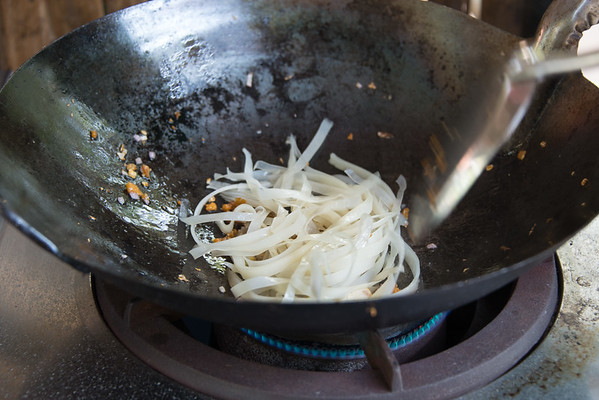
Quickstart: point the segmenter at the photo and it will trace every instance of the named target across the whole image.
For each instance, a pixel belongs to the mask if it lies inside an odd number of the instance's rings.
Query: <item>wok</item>
[[[257,159],[275,162],[287,155],[286,136],[293,131],[303,149],[325,116],[336,124],[312,165],[333,173],[326,161],[330,151],[381,175],[389,183],[402,173],[409,183],[405,202],[410,205],[410,189],[423,176],[420,162],[428,148],[430,134],[480,116],[480,95],[501,76],[499,67],[520,38],[448,8],[422,0],[382,1],[224,1],[157,0],[115,13],[80,28],[47,47],[15,72],[0,93],[0,202],[6,218],[55,255],[79,269],[160,304],[208,320],[269,331],[336,332],[378,328],[423,318],[468,302],[506,284],[543,259],[597,215],[599,204],[598,90],[578,73],[545,83],[514,138],[493,161],[494,169],[485,173],[445,223],[422,243],[414,245],[423,266],[419,292],[408,296],[342,303],[274,304],[235,300],[218,288],[227,284],[224,276],[186,255],[193,243],[179,217],[179,202],[193,204],[206,194],[205,181],[215,172],[241,169],[243,146]],[[594,2],[554,2],[540,26],[537,46],[547,52],[575,44],[577,31],[593,22]],[[123,143],[129,163],[139,157],[152,168],[148,205],[127,198],[122,162],[116,154]],[[147,130],[145,145],[133,136]],[[515,155],[521,150],[528,152],[522,161]],[[245,85],[249,72],[253,74],[252,86]],[[96,140],[89,138],[92,129],[99,134]]]

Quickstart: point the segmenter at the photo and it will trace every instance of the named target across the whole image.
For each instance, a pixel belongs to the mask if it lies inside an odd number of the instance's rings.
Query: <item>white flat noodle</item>
[[[339,157],[335,154],[331,152],[329,159],[329,163],[336,168],[342,171],[351,170],[360,176],[361,178],[366,179],[371,176],[378,176],[373,173],[350,162],[344,160]]]
[[[206,255],[229,257],[231,261],[224,264],[230,269],[227,274],[232,293],[238,298],[256,301],[278,301],[287,302],[355,300],[371,294],[376,297],[412,293],[417,290],[420,277],[420,268],[417,256],[402,238],[399,231],[406,221],[400,211],[403,194],[406,188],[405,178],[401,175],[397,181],[399,188],[395,194],[383,181],[378,173],[372,173],[331,153],[329,163],[346,175],[330,175],[307,165],[323,143],[332,127],[332,121],[324,120],[305,151],[301,152],[293,135],[287,139],[290,149],[287,166],[274,165],[260,160],[252,164],[251,152],[243,148],[245,159],[243,171],[214,175],[215,179],[207,185],[214,190],[199,202],[193,216],[181,219],[191,226],[192,236],[198,245],[189,252],[195,258]],[[225,234],[233,231],[233,227],[242,225],[241,234],[233,238],[210,243],[195,233],[197,225],[215,222]],[[217,194],[228,202],[240,197],[247,202],[231,212],[200,214],[208,200]],[[414,279],[395,294],[397,277],[405,271],[404,265],[408,266]]]
[[[252,221],[256,216],[256,212],[248,213],[250,212],[222,212],[218,213],[206,214],[195,215],[180,219],[185,223],[191,225],[203,224],[206,223],[220,221]]]
[[[199,202],[194,211],[194,215],[200,214],[204,207],[211,198],[228,190],[241,190],[247,188],[247,184],[232,184],[217,189],[207,195]]]
[[[396,183],[397,183],[399,188],[396,195],[396,197],[400,203],[402,199],[405,191],[407,187],[407,183],[405,178],[402,174],[397,178]]]
[[[270,175],[280,174],[286,170],[286,167],[265,162],[265,161],[260,160],[255,163],[254,169],[258,172],[261,172],[264,179]]]
[[[248,292],[260,291],[265,288],[269,288],[273,286],[287,284],[289,280],[288,279],[263,276],[255,277],[244,280],[233,286],[231,288],[232,293],[237,297],[242,296]]]
[[[321,146],[326,138],[333,125],[332,121],[325,119],[322,122],[313,138],[305,150],[297,160],[296,165],[292,168],[290,168],[290,172],[294,173],[306,167],[309,162],[313,157],[317,151]]]

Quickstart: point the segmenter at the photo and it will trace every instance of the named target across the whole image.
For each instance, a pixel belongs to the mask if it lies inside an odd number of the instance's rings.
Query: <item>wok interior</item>
[[[241,169],[243,146],[251,151],[254,158],[276,163],[289,154],[284,139],[292,132],[304,148],[325,116],[336,123],[327,141],[311,165],[332,173],[326,162],[331,151],[380,175],[391,184],[400,173],[407,178],[406,204],[410,205],[410,190],[423,176],[420,161],[427,150],[429,134],[447,129],[460,129],[481,115],[481,95],[498,77],[496,68],[519,38],[441,6],[419,1],[346,3],[306,2],[228,2],[153,2],[114,14],[82,28],[50,46],[18,70],[0,94],[0,195],[9,217],[34,236],[47,239],[46,246],[79,267],[163,289],[188,292],[192,296],[225,296],[217,289],[227,281],[201,261],[193,261],[186,253],[193,244],[179,219],[179,200],[194,205],[206,194],[205,182],[215,172]],[[578,75],[556,85],[550,102],[534,115],[493,163],[494,169],[484,174],[447,222],[422,244],[414,246],[422,261],[422,291],[431,290],[521,265],[547,254],[597,215],[597,140],[593,131],[599,124],[593,106],[598,92]],[[152,168],[149,206],[129,199],[124,190],[123,163],[116,154],[123,143],[130,163],[139,157]],[[142,129],[149,134],[145,145],[133,139]],[[98,131],[98,140],[90,140],[90,130]],[[523,161],[515,155],[521,150],[527,150]],[[249,73],[253,74],[251,88],[245,84]],[[435,243],[435,251],[425,245]],[[182,273],[189,282],[179,280]]]

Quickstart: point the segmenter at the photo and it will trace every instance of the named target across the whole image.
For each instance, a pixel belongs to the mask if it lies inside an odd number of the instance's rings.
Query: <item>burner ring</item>
[[[304,344],[268,334],[245,328],[239,329],[247,335],[257,341],[263,344],[291,354],[314,358],[338,360],[339,359],[348,359],[365,358],[364,350],[358,345],[332,345],[320,346],[317,344]],[[392,351],[402,348],[425,335],[443,321],[449,312],[442,312],[432,317],[416,327],[406,332],[402,332],[393,337],[386,339],[386,341]]]

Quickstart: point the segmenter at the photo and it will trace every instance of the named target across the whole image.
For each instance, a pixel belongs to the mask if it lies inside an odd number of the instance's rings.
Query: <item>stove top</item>
[[[78,272],[41,249],[8,223],[0,222],[0,316],[0,398],[84,398],[88,399],[125,398],[146,398],[199,399],[208,398],[170,379],[145,364],[123,346],[106,325],[98,311],[90,284],[90,275]],[[558,250],[563,273],[563,297],[561,307],[553,326],[539,344],[524,360],[492,383],[460,398],[464,399],[493,398],[527,399],[532,398],[599,398],[599,257],[596,242],[599,225],[598,219]]]

